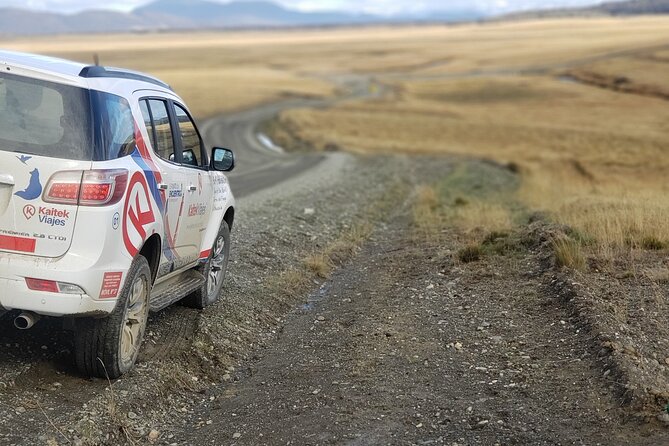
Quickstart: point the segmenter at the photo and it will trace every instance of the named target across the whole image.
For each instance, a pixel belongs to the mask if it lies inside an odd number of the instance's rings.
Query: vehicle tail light
[[[128,179],[128,171],[124,169],[109,169],[105,170],[71,171],[58,172],[52,175],[45,189],[43,201],[50,203],[89,206],[102,206],[118,203],[124,195]]]
[[[84,290],[77,285],[49,280],[30,278],[24,278],[29,289],[35,291],[37,291],[66,294],[85,294]]]
[[[57,282],[49,280],[45,280],[32,278],[26,278],[26,283],[29,289],[36,291],[42,291],[47,292],[58,293],[59,291]]]

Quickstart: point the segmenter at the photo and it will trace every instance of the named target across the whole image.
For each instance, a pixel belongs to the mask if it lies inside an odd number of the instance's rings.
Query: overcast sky
[[[513,10],[563,6],[587,5],[601,2],[597,0],[272,0],[287,7],[305,10],[317,10],[321,9],[342,10],[353,12],[366,12],[380,14],[390,14],[402,12],[417,12],[433,10],[445,11],[451,9],[477,9],[490,13],[505,12]],[[0,0],[0,5],[66,12],[75,12],[83,9],[100,8],[123,10],[128,11],[138,6],[151,2],[147,0],[111,0],[103,2],[92,2],[86,0]]]

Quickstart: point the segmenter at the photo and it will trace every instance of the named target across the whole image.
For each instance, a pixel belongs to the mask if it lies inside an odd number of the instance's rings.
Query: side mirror
[[[212,169],[218,171],[229,172],[233,170],[235,166],[234,154],[230,149],[216,147],[212,149],[211,165]]]

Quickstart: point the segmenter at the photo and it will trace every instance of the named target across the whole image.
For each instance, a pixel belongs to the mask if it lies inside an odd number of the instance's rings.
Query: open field
[[[65,36],[16,39],[0,41],[0,46],[8,49],[50,54],[92,63],[93,54],[98,54],[103,64],[123,66],[149,72],[170,82],[201,116],[237,109],[291,95],[321,96],[333,94],[336,87],[331,81],[333,76],[354,73],[362,74],[439,76],[476,71],[512,70],[529,66],[562,65],[569,62],[637,48],[663,45],[669,37],[669,18],[644,17],[633,19],[578,19],[478,25],[407,27],[383,27],[304,31],[137,34],[86,36]]]

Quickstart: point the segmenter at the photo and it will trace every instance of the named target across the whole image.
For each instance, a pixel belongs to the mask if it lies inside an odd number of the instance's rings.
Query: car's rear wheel
[[[230,246],[230,229],[225,221],[222,223],[211,251],[206,263],[199,267],[199,271],[205,276],[205,283],[184,300],[185,304],[195,308],[202,309],[214,303],[220,298],[222,287],[226,274],[229,256]]]
[[[137,358],[144,335],[148,319],[151,284],[151,272],[147,259],[139,255],[132,263],[115,309],[110,316],[100,319],[84,319],[77,322],[75,338],[75,358],[77,366],[81,372],[89,376],[106,377],[113,379],[117,378],[126,373],[132,368]]]

